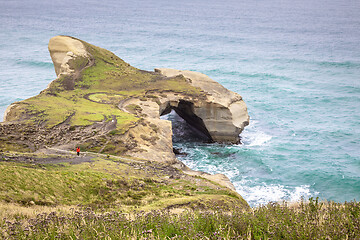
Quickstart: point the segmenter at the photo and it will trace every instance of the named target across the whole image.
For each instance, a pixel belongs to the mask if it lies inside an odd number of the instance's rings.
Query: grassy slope
[[[53,156],[32,154],[27,156],[32,161],[15,161],[5,155],[1,156],[0,167],[0,201],[29,205],[33,204],[54,206],[59,205],[78,205],[89,206],[93,208],[131,209],[135,208],[143,210],[157,209],[176,206],[199,207],[211,208],[215,204],[229,208],[236,205],[246,207],[246,202],[232,191],[208,180],[197,177],[190,177],[171,167],[157,163],[129,160],[124,159],[120,160],[115,157],[105,157],[98,155],[89,162],[84,162],[77,164],[62,163],[52,164],[39,164],[47,159],[55,157]],[[17,157],[26,155],[17,153]],[[69,157],[64,157],[64,162],[69,159]],[[80,158],[73,158],[75,163]]]

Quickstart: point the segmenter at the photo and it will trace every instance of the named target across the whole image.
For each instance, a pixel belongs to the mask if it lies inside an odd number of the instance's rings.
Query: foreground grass
[[[292,207],[285,204],[271,203],[246,212],[237,208],[232,211],[202,211],[186,210],[180,213],[175,213],[168,210],[160,210],[148,212],[133,213],[93,211],[89,208],[80,210],[71,209],[66,211],[45,212],[41,214],[33,215],[26,214],[25,210],[20,208],[18,212],[14,211],[5,217],[0,218],[0,236],[4,239],[360,239],[360,202],[333,203],[321,203],[316,200],[310,199],[307,203],[301,202]]]
[[[274,203],[251,209],[239,195],[228,189],[206,179],[187,175],[168,165],[127,158],[117,158],[113,156],[95,155],[79,157],[39,154],[2,153],[0,164],[0,239],[360,239],[360,203],[355,201],[342,203],[320,202],[316,199],[294,204]]]

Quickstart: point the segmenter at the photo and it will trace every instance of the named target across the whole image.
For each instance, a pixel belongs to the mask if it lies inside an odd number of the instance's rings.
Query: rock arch
[[[169,113],[173,110],[190,125],[200,132],[208,141],[213,142],[212,136],[210,134],[202,119],[198,116],[195,113],[194,103],[190,101],[180,99],[176,104],[168,102],[164,105],[166,106],[160,113],[160,117]]]
[[[164,101],[170,101],[170,105],[176,108],[180,113],[179,115],[182,117],[192,125],[198,126],[197,129],[208,134],[214,142],[219,142],[238,143],[240,139],[239,135],[244,128],[249,124],[249,116],[247,112],[247,108],[245,103],[240,95],[227,89],[217,82],[202,73],[172,69],[159,68],[154,71],[166,77],[172,77],[180,75],[186,78],[188,83],[194,87],[198,88],[206,94],[206,98],[200,99],[202,98],[193,97],[188,95],[183,97],[175,95],[168,94],[168,99]],[[200,118],[203,124],[195,125],[198,121],[197,118]],[[162,111],[160,106],[160,108],[160,114]],[[180,103],[180,109],[178,106]]]

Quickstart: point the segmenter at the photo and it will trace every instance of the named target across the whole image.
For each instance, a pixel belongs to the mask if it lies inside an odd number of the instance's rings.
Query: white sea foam
[[[289,201],[293,202],[298,201],[303,197],[304,199],[308,199],[310,196],[311,198],[310,187],[309,185],[303,185],[305,186],[295,187],[294,191],[291,192]]]
[[[243,143],[248,146],[261,146],[269,142],[272,138],[273,137],[269,135],[263,131],[257,128],[258,122],[259,121],[253,120],[251,122],[250,120],[250,125],[246,128],[245,129],[241,135]]]
[[[238,169],[234,168],[232,169],[219,171],[219,173],[221,173],[225,175],[230,179],[232,179],[237,176],[239,176],[240,173]]]
[[[252,138],[250,143],[249,146],[259,146],[263,145],[272,139],[272,136],[266,134],[262,132],[257,132],[257,134],[255,134]]]
[[[311,193],[309,185],[304,185],[297,187],[287,187],[277,184],[273,184],[267,185],[265,182],[260,185],[254,186],[249,186],[250,181],[246,180],[241,180],[243,181],[234,184],[237,190],[243,197],[251,206],[256,206],[269,203],[270,202],[277,202],[285,200],[291,202],[295,202],[301,200],[302,198],[307,199],[314,195],[316,195],[319,193]]]
[[[197,170],[197,166],[196,162],[188,160],[182,160],[183,163],[188,167],[194,170]]]

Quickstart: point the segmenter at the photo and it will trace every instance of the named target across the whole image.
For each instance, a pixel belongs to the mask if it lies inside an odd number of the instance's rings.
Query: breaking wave
[[[250,186],[252,185],[250,180],[243,179],[242,181],[234,183],[236,189],[251,206],[255,206],[264,205],[270,202],[278,202],[282,201],[295,202],[299,201],[302,199],[306,200],[311,197],[319,194],[316,192],[312,193],[310,189],[310,185],[304,185],[296,187],[286,187],[279,184],[269,184],[263,183],[259,185]]]
[[[252,120],[251,122],[250,120],[250,125],[246,127],[242,134],[241,135],[242,139],[242,143],[246,146],[261,146],[269,143],[272,138],[273,137],[268,134],[259,129],[258,129],[256,120]]]

